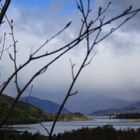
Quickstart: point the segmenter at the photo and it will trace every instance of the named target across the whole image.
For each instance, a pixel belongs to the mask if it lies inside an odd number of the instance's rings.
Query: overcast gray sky
[[[140,13],[130,21],[124,25],[124,26],[98,45],[95,49],[96,55],[93,60],[91,64],[83,70],[74,88],[79,90],[79,95],[82,95],[82,98],[87,97],[93,97],[97,94],[118,98],[129,99],[140,99],[140,38],[139,40],[140,32]],[[10,7],[8,12],[8,16],[14,20],[14,26],[16,39],[18,40],[18,60],[19,64],[24,62],[28,57],[30,53],[31,49],[33,50],[42,44],[42,42],[55,33],[61,28],[66,25],[66,22],[73,21],[71,27],[65,31],[62,35],[54,39],[43,51],[55,49],[56,47],[61,46],[74,38],[77,34],[80,22],[80,16],[76,7],[75,1],[58,0],[48,1],[43,0],[42,4],[39,0],[32,1],[26,1],[22,2],[21,0],[18,1],[14,0]],[[84,42],[83,44],[70,52],[64,56],[50,67],[47,73],[44,74],[38,78],[34,82],[34,88],[32,94],[38,97],[54,100],[58,102],[61,100],[66,93],[71,81],[71,70],[69,61],[70,57],[74,63],[75,61],[77,68],[83,59],[84,53]],[[107,14],[108,19],[113,14],[115,15],[132,4],[134,8],[140,7],[140,1],[136,0],[112,0],[112,5],[109,10],[110,10]],[[20,73],[19,78],[21,86],[26,82],[31,75],[33,73],[49,60],[43,59],[34,63],[22,72]],[[3,58],[3,62],[1,64],[1,71],[6,74],[1,76],[1,79],[4,79],[6,75],[12,71],[12,65],[8,58],[6,54]],[[92,1],[92,5],[96,13],[99,6],[104,6],[107,2],[104,0],[99,0],[95,1]],[[7,25],[3,25],[3,31],[8,30]],[[6,45],[10,44],[10,37],[6,37],[9,42]],[[13,84],[10,87],[10,94],[14,94],[11,91]],[[107,32],[108,28],[105,29]]]

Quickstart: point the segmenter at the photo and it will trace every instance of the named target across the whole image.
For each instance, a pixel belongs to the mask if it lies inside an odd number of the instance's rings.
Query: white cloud
[[[81,74],[76,84],[75,88],[83,89],[85,91],[90,91],[90,95],[95,89],[106,90],[110,89],[113,90],[139,90],[140,84],[140,50],[140,46],[139,33],[134,31],[129,32],[129,29],[126,33],[123,29],[114,33],[113,36],[104,41],[96,47],[97,54],[93,60],[92,64],[85,68]],[[65,16],[64,20],[58,20],[58,17],[54,17],[46,15],[45,18],[42,14],[41,18],[38,16],[40,11],[29,11],[31,10],[24,11],[14,7],[10,10],[17,14],[14,15],[15,23],[16,37],[19,42],[18,44],[19,52],[19,63],[23,63],[28,57],[30,53],[32,46],[34,50],[44,41],[58,29],[67,23],[66,20],[69,18]],[[38,78],[35,82],[38,89],[51,91],[56,92],[59,90],[65,89],[66,90],[71,81],[71,71],[70,67],[69,58],[71,58],[77,64],[76,67],[77,68],[83,59],[84,49],[84,42],[82,42],[81,46],[79,46],[75,49],[71,51],[63,57],[57,62],[49,69],[47,74],[43,74],[39,80]],[[47,49],[51,50],[56,48],[64,44],[70,40],[75,37],[75,32],[77,31],[77,27],[79,27],[79,21],[74,21],[74,25],[70,28],[62,35],[53,40],[48,46]],[[45,58],[33,64],[22,72],[20,78],[22,84],[38,69],[52,58],[47,59]],[[7,72],[10,68],[11,70],[11,65],[7,65],[5,64],[4,68],[7,68]],[[46,51],[46,47],[40,52],[42,53]],[[70,19],[74,19],[77,15],[70,17]],[[12,12],[10,12],[10,17],[12,16]],[[123,96],[127,98],[127,94]],[[46,97],[48,95],[41,95]],[[118,96],[117,94],[113,96]],[[9,61],[9,59],[6,60]]]

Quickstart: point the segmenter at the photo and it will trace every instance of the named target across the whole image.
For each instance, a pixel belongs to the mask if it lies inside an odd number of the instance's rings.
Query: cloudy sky
[[[93,97],[98,94],[106,96],[131,100],[140,100],[140,38],[139,40],[140,30],[139,26],[140,22],[140,14],[138,14],[121,28],[95,47],[93,54],[96,53],[96,54],[91,64],[83,70],[74,87],[74,91],[78,89],[79,93],[74,98],[82,98]],[[14,28],[16,40],[18,40],[17,48],[18,64],[21,64],[27,60],[30,52],[36,50],[43,42],[62,28],[70,21],[72,21],[71,26],[59,36],[54,39],[45,47],[41,50],[40,54],[45,53],[43,52],[54,50],[62,46],[75,38],[78,33],[81,19],[80,15],[77,9],[75,0],[29,0],[13,0],[7,14],[9,18],[14,20]],[[84,41],[82,43],[59,59],[59,60],[51,65],[46,73],[42,75],[35,80],[32,95],[39,97],[53,100],[57,102],[62,100],[71,82],[71,68],[69,60],[70,58],[74,64],[76,62],[75,72],[85,56]],[[45,64],[49,62],[55,55],[51,57],[42,59],[33,63],[20,72],[19,76],[20,86],[22,87],[35,72]],[[119,13],[132,4],[134,9],[140,7],[140,1],[136,0],[112,0],[112,5],[106,15],[107,19]],[[13,66],[6,52],[1,62],[1,81],[13,70]],[[93,12],[91,18],[95,18],[98,7],[107,5],[107,1],[103,0],[93,0],[91,4],[94,11]],[[5,22],[1,31],[1,36],[4,31],[10,32],[10,30]],[[11,84],[9,88],[9,94],[14,94],[14,84]],[[7,47],[11,42],[10,35],[7,35]],[[104,30],[105,34],[110,28],[108,25]],[[111,26],[115,26],[120,22],[117,22]],[[28,94],[28,89],[25,93]],[[12,49],[8,50],[12,52]]]

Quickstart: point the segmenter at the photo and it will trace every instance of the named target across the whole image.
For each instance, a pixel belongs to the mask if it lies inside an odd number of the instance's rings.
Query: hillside
[[[21,101],[19,101],[16,105],[11,115],[7,121],[8,125],[10,122],[10,124],[21,123],[36,123],[39,119],[40,121],[42,114],[44,117],[44,114],[46,119],[46,115],[39,109],[29,104],[25,103]],[[9,111],[14,100],[13,98],[6,95],[1,95],[0,98],[0,122],[1,122],[8,112]]]
[[[31,97],[25,97],[21,98],[21,101],[26,101],[30,104],[38,108],[44,112],[51,113],[57,113],[58,109],[59,109],[60,105],[56,103],[49,100],[46,100],[45,98],[45,100],[30,96]],[[69,113],[71,112],[67,109],[65,107],[62,111],[62,113]]]
[[[134,113],[140,113],[140,101],[129,105],[125,107],[119,108],[120,109],[113,108],[102,110],[95,111],[90,114],[93,115],[106,115],[115,114],[119,114]]]
[[[70,99],[66,105],[66,107],[70,108],[72,112],[80,112],[85,114],[89,114],[95,111],[101,110],[105,110],[110,108],[114,108],[118,109],[129,105],[132,102],[121,99],[112,98],[110,97],[97,95],[93,97],[88,97],[84,98],[86,97],[80,95],[79,93],[78,95],[77,95],[73,98]]]
[[[39,121],[53,121],[55,116],[55,114],[54,113],[50,113],[44,112],[38,108],[28,103],[22,102],[24,101],[19,101],[14,108],[12,113],[6,123],[9,124],[24,124],[37,123]],[[2,121],[5,117],[9,111],[11,107],[12,103],[13,105],[14,98],[10,97],[6,95],[1,95],[0,98],[0,122],[2,122]],[[76,113],[70,113],[67,109],[63,110],[68,113],[62,113],[59,118],[58,120],[65,121],[82,120],[87,120],[88,118],[82,114]],[[45,106],[44,107],[45,109]]]

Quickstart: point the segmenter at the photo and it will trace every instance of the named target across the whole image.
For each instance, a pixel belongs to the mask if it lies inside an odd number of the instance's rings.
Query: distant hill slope
[[[128,113],[140,113],[140,101],[129,105],[128,106],[117,109],[113,108],[103,110],[95,111],[92,113],[90,114],[93,115],[106,115],[113,114]]]
[[[57,113],[58,109],[59,109],[60,105],[54,102],[47,100],[40,99],[32,96],[28,97],[23,97],[22,96],[21,101],[26,101],[30,104],[37,107],[38,108],[44,112],[51,113]],[[65,107],[62,111],[62,113],[69,113],[71,112],[67,109]]]
[[[112,98],[110,97],[97,95],[97,96],[85,98],[82,98],[80,94],[77,94],[79,95],[75,95],[78,97],[71,98],[66,105],[66,107],[70,108],[73,112],[80,112],[85,114],[89,114],[95,111],[100,110],[105,110],[110,108],[114,108],[118,109],[129,105],[130,103],[131,102],[121,99]]]
[[[7,121],[7,123],[13,124],[18,123],[34,123],[38,122],[42,115],[45,115],[41,110],[29,104],[25,103],[21,101],[19,101],[16,105],[11,115]],[[0,98],[0,122],[2,121],[7,114],[10,109],[12,104],[13,104],[14,98],[10,97],[6,95],[1,95]]]

